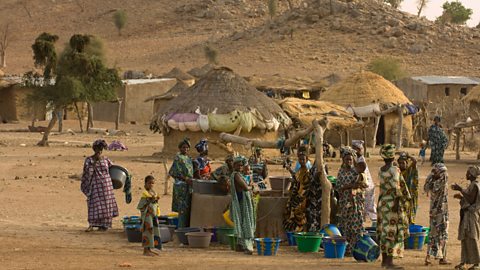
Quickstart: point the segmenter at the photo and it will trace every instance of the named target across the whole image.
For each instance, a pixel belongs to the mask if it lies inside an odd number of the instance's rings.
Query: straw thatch
[[[334,85],[321,95],[321,100],[332,102],[339,105],[356,107],[367,106],[373,103],[379,103],[383,105],[400,104],[411,104],[410,100],[404,95],[404,93],[393,84],[379,75],[365,71],[361,71],[342,81]]]
[[[462,102],[463,101],[467,103],[480,103],[480,85],[478,86],[476,86],[471,89],[466,96],[462,98]]]
[[[298,121],[303,127],[309,127],[314,119],[321,119],[325,117],[328,119],[330,129],[331,128],[339,129],[346,128],[353,128],[362,125],[358,123],[356,118],[343,107],[329,102],[307,100],[295,98],[286,98],[279,102],[279,104],[286,113],[294,120]]]
[[[260,116],[261,120],[269,120],[274,118],[284,125],[290,125],[290,120],[283,110],[271,99],[262,93],[258,91],[243,78],[235,73],[230,69],[225,67],[220,67],[212,70],[206,75],[185,91],[181,92],[176,98],[171,100],[168,104],[155,115],[151,124],[154,126],[163,126],[163,122],[164,116],[175,113],[195,113],[199,111],[203,114],[213,113],[220,114],[227,114],[233,111],[246,112],[254,112]]]
[[[254,75],[246,78],[253,86],[260,90],[288,91],[321,91],[327,86],[326,82],[321,81],[319,82],[313,80],[309,78],[303,78],[299,77],[291,78],[286,78],[277,74],[271,76],[264,76]]]
[[[191,75],[187,73],[176,67],[175,67],[167,73],[163,75],[162,76],[162,77],[167,78],[175,78],[178,80],[186,81],[195,80],[195,78]]]
[[[197,78],[200,78],[204,76],[213,69],[215,68],[215,66],[211,64],[207,64],[201,67],[197,67],[193,68],[189,71],[187,73]]]
[[[177,80],[177,83],[170,89],[165,93],[161,95],[157,95],[150,97],[145,100],[145,102],[148,102],[154,100],[169,100],[174,98],[178,96],[178,95],[189,87],[186,83],[180,80]]]

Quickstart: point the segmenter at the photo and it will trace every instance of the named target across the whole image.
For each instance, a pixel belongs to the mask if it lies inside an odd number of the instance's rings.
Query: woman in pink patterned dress
[[[118,207],[114,196],[112,183],[109,172],[109,169],[112,163],[108,158],[102,156],[102,151],[108,147],[107,143],[103,140],[96,140],[93,144],[94,155],[86,158],[84,164],[84,168],[81,183],[81,190],[87,198],[88,214],[88,218],[89,226],[86,231],[88,232],[92,231],[96,227],[100,231],[105,231],[112,226],[112,218],[118,216]]]

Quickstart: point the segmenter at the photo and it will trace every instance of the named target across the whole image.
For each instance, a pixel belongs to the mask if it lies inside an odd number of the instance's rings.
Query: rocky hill
[[[270,18],[266,2],[261,0],[114,0],[97,1],[93,0],[1,0],[0,5],[0,24],[10,22],[14,31],[8,52],[6,73],[20,73],[33,69],[33,64],[30,46],[37,35],[45,30],[60,36],[59,49],[73,33],[87,33],[96,35],[104,39],[110,64],[125,70],[129,69],[140,70],[159,74],[176,67],[187,69],[205,64],[204,48],[207,43],[218,51],[220,63],[228,66],[244,75],[277,73],[289,76],[307,76],[318,78],[332,73],[347,74],[364,68],[372,59],[383,56],[394,56],[401,59],[410,75],[457,75],[480,76],[480,66],[476,64],[480,58],[480,30],[460,26],[440,25],[391,8],[374,0],[333,0],[333,15],[328,0],[302,0],[280,1],[276,17]],[[112,20],[112,15],[118,9],[126,9],[128,16],[127,26],[119,37]]]

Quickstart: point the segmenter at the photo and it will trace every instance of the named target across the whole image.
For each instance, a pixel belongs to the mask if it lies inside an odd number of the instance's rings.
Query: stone
[[[312,24],[313,24],[319,21],[320,20],[320,16],[316,14],[310,14],[312,15],[308,15],[306,18],[306,22]]]
[[[398,44],[398,42],[397,38],[393,37],[391,37],[387,39],[383,44],[384,47],[387,48],[396,48]]]
[[[423,44],[417,43],[413,45],[409,48],[410,53],[417,54],[419,54],[425,51],[425,46]]]

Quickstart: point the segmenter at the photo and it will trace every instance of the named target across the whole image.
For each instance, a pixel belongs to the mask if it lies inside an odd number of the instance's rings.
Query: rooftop
[[[479,85],[480,83],[480,79],[478,78],[471,77],[453,76],[417,76],[415,77],[410,77],[414,80],[424,83],[428,85],[450,84],[471,85]]]

